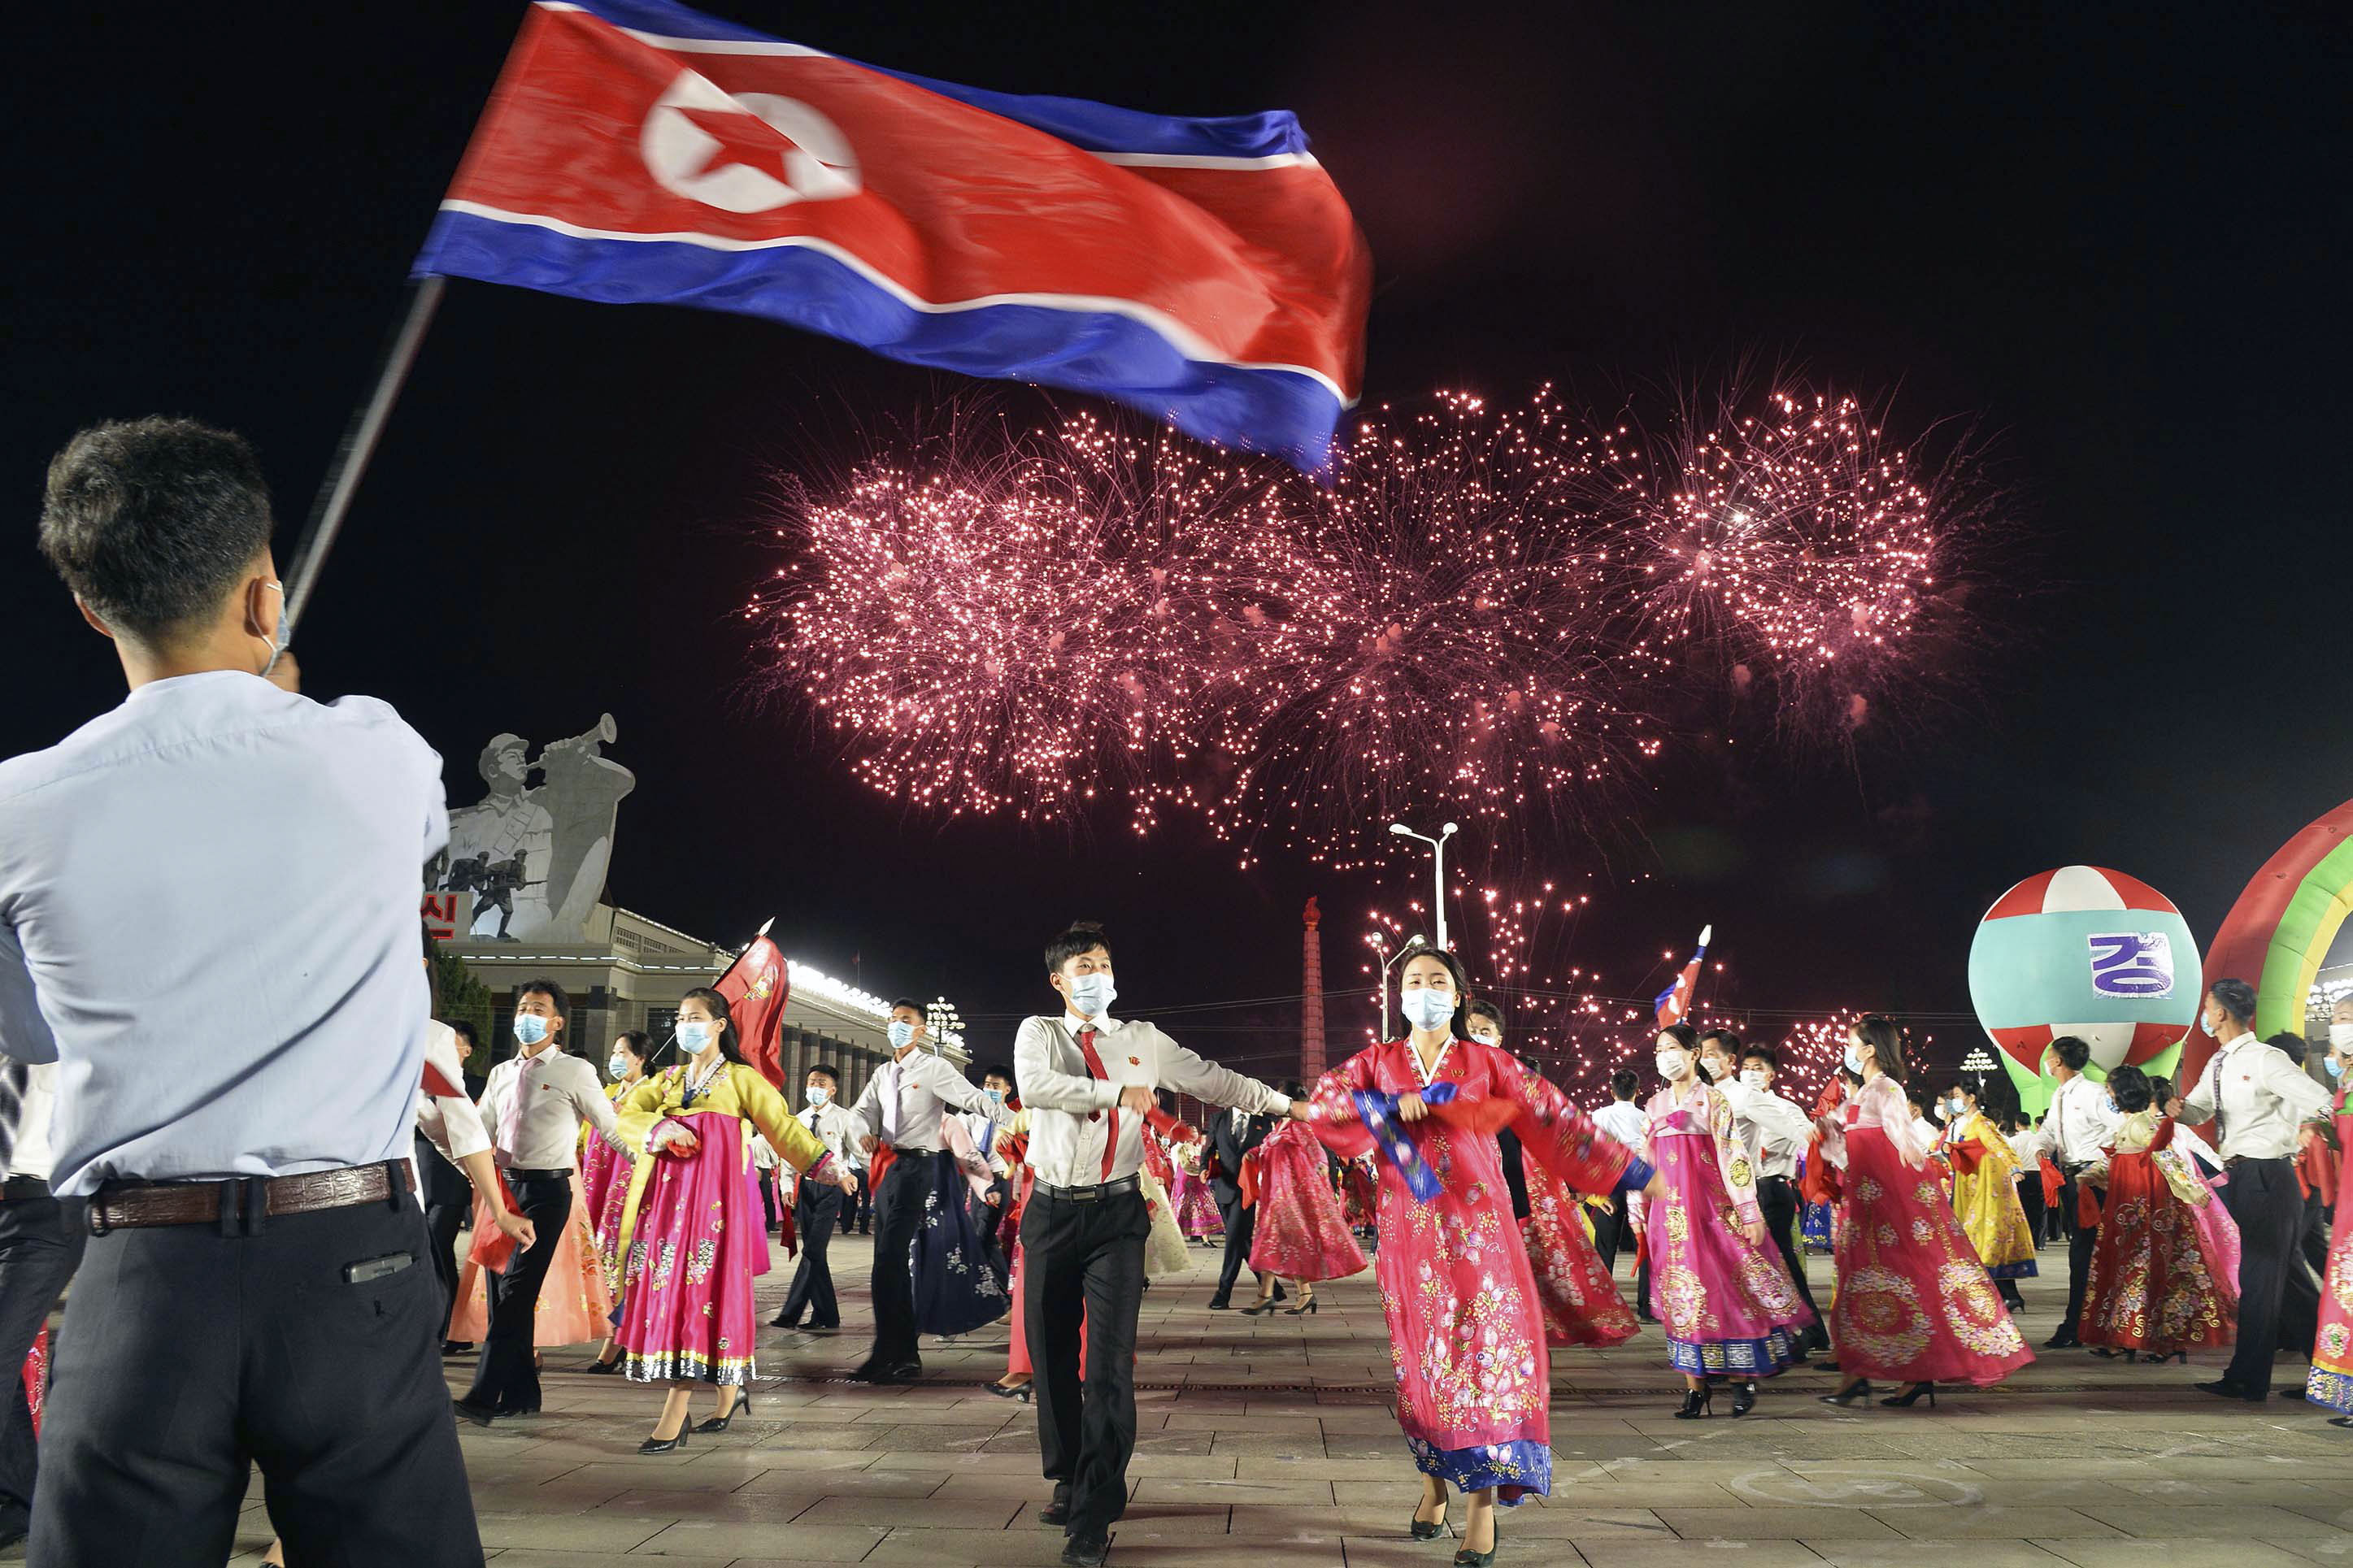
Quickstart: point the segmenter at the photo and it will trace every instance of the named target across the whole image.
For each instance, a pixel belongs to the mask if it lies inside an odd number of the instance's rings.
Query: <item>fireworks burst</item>
[[[1142,833],[1174,810],[1196,816],[1243,855],[1277,841],[1337,865],[1362,863],[1365,825],[1441,805],[1502,842],[1588,820],[1597,804],[1637,775],[1719,680],[1692,672],[1711,664],[1767,689],[1778,718],[1805,720],[1821,704],[1888,701],[1971,521],[1900,451],[1883,450],[1852,399],[1778,393],[1764,414],[1691,426],[1662,444],[1568,412],[1546,391],[1514,410],[1449,394],[1419,414],[1367,420],[1333,483],[1083,414],[1040,436],[966,427],[786,499],[786,565],[744,609],[770,653],[768,678],[832,734],[856,776],[926,811],[1078,824],[1116,808]]]

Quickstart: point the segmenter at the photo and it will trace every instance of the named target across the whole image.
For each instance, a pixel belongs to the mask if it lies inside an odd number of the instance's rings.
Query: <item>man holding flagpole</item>
[[[0,763],[0,1053],[60,1066],[51,1167],[58,1194],[87,1201],[90,1233],[60,1338],[29,1555],[49,1568],[215,1568],[228,1556],[253,1465],[292,1561],[367,1565],[480,1563],[481,1552],[438,1353],[444,1307],[407,1160],[429,1020],[417,914],[423,864],[448,841],[440,759],[385,703],[362,697],[323,706],[271,684],[281,614],[267,485],[244,441],[185,419],[154,418],[82,430],[49,466],[40,547],[121,663],[131,695],[55,746]],[[249,920],[221,919],[222,890],[253,886],[265,867],[270,895]]]

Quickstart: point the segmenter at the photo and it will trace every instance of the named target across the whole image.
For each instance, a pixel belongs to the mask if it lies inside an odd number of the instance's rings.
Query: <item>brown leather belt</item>
[[[218,1223],[225,1234],[250,1233],[260,1219],[394,1201],[414,1191],[413,1175],[406,1160],[272,1178],[259,1177],[220,1182],[103,1184],[88,1205],[88,1225],[92,1235],[102,1236],[116,1229]]]

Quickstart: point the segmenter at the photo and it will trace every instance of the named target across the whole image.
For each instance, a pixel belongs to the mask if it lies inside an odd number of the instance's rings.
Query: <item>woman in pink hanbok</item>
[[[1548,1354],[1535,1289],[1512,1211],[1494,1131],[1512,1125],[1529,1159],[1582,1192],[1655,1184],[1649,1165],[1608,1138],[1555,1087],[1500,1049],[1464,1039],[1465,974],[1451,952],[1419,952],[1400,967],[1400,1004],[1411,1034],[1361,1051],[1321,1079],[1313,1100],[1318,1135],[1346,1158],[1377,1146],[1382,1150],[1376,1267],[1396,1373],[1398,1414],[1425,1490],[1410,1523],[1413,1539],[1431,1540],[1446,1530],[1449,1488],[1463,1490],[1470,1504],[1457,1564],[1486,1568],[1495,1555],[1495,1510],[1551,1490]]]
[[[1668,1338],[1672,1363],[1685,1377],[1687,1393],[1676,1416],[1692,1419],[1708,1414],[1714,1377],[1736,1380],[1731,1412],[1737,1418],[1755,1406],[1757,1379],[1777,1375],[1797,1362],[1801,1332],[1813,1320],[1773,1244],[1757,1200],[1754,1170],[1736,1132],[1730,1101],[1710,1083],[1697,1058],[1698,1033],[1678,1023],[1658,1034],[1655,1064],[1666,1085],[1648,1103],[1647,1154],[1664,1185],[1664,1196],[1647,1207],[1644,1241],[1651,1267],[1654,1308]]]
[[[1823,1401],[1845,1406],[1871,1397],[1873,1377],[1900,1381],[1905,1387],[1881,1404],[1908,1407],[1925,1394],[1933,1408],[1939,1379],[1990,1386],[2033,1359],[1928,1163],[1932,1140],[1917,1131],[1903,1089],[1907,1068],[1901,1030],[1884,1016],[1869,1016],[1850,1029],[1845,1062],[1863,1081],[1836,1114],[1820,1120],[1825,1155],[1841,1173],[1836,1270],[1840,1287],[1832,1311],[1832,1334],[1844,1385]]]
[[[618,1253],[622,1215],[627,1205],[633,1161],[603,1139],[591,1138],[583,1127],[580,1169],[587,1218],[609,1294],[617,1301],[620,1290]],[[607,1097],[617,1104],[642,1080],[652,1047],[646,1031],[631,1030],[617,1034],[607,1065]],[[618,1373],[620,1352],[609,1331],[596,1357],[585,1370],[594,1373]]]
[[[2192,1215],[2205,1246],[2216,1259],[2220,1278],[2235,1283],[2239,1276],[2241,1241],[2237,1225],[2222,1200],[2221,1190],[2228,1179],[2221,1156],[2195,1130],[2179,1123],[2180,1098],[2173,1080],[2165,1077],[2150,1079],[2155,1103],[2174,1123],[2169,1147],[2179,1155],[2187,1176],[2206,1193],[2209,1201],[2193,1205]]]
[[[2348,1221],[2342,1176],[2323,1278],[2317,1331],[2311,1354],[2306,1391],[2306,1400],[2335,1412],[2328,1424],[2340,1428],[2353,1428],[2353,1221]],[[2348,1099],[2348,1084],[2353,1082],[2353,997],[2340,997],[2334,1005],[2329,1036],[2330,1050],[2323,1063],[2336,1087],[2331,1109],[2339,1151],[2353,1151],[2353,1100]]]
[[[1179,1230],[1188,1241],[1205,1241],[1222,1233],[1222,1225],[1208,1182],[1199,1172],[1201,1143],[1171,1143],[1170,1152],[1172,1173],[1169,1192]]]
[[[1248,1263],[1260,1279],[1261,1297],[1245,1313],[1255,1316],[1277,1310],[1271,1294],[1277,1279],[1289,1278],[1300,1285],[1300,1299],[1285,1310],[1289,1316],[1318,1312],[1313,1284],[1361,1272],[1368,1264],[1347,1226],[1338,1195],[1329,1177],[1327,1150],[1305,1122],[1286,1121],[1280,1122],[1245,1159],[1240,1182],[1244,1204],[1257,1210]],[[1295,1079],[1280,1086],[1287,1098],[1304,1098],[1303,1088]]]

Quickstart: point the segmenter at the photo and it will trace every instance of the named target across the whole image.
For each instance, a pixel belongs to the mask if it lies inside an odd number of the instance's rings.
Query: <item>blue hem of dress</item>
[[[1520,1495],[1506,1497],[1498,1491],[1497,1507],[1516,1507],[1527,1493],[1548,1494],[1550,1489],[1551,1451],[1548,1443],[1524,1440],[1450,1449],[1439,1448],[1422,1438],[1407,1437],[1418,1470],[1439,1478],[1461,1491],[1474,1492],[1492,1488],[1519,1489]]]
[[[1676,1371],[1694,1376],[1729,1376],[1764,1378],[1777,1375],[1798,1362],[1798,1337],[1787,1329],[1777,1327],[1765,1338],[1714,1342],[1683,1342],[1670,1338],[1671,1363]]]
[[[2036,1260],[2031,1258],[2018,1262],[1988,1267],[1987,1271],[1989,1278],[1994,1279],[2012,1279],[2037,1277],[2038,1266]]]
[[[2345,1414],[2353,1414],[2353,1376],[2313,1366],[2308,1372],[2306,1396],[2307,1402]]]

